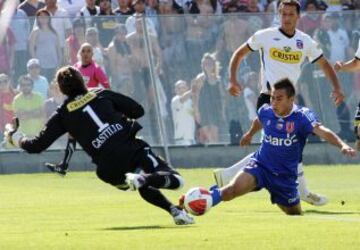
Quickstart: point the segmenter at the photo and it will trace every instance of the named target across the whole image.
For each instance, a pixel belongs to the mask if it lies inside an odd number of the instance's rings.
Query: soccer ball
[[[185,194],[184,200],[184,204],[185,210],[193,215],[197,216],[202,215],[208,211],[209,211],[212,206],[212,197],[210,193],[207,189],[200,187],[196,187],[191,189]]]

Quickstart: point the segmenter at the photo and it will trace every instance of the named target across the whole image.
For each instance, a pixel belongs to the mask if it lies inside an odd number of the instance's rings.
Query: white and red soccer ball
[[[197,216],[202,215],[209,211],[212,206],[212,197],[210,193],[207,189],[200,187],[196,187],[191,189],[185,194],[184,199],[184,206],[185,210],[193,215]]]

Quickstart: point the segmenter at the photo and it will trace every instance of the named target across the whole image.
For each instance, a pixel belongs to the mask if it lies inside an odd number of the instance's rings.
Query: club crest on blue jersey
[[[296,45],[298,49],[303,49],[303,41],[299,39],[296,40]]]
[[[286,127],[286,131],[289,135],[290,134],[294,131],[295,125],[295,123],[293,122],[286,122],[285,129]]]

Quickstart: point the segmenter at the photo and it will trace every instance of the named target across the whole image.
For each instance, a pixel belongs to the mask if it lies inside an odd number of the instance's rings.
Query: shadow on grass
[[[177,229],[186,228],[189,226],[165,226],[153,225],[149,225],[147,226],[132,226],[114,227],[104,228],[101,230],[112,231],[123,231],[140,230],[150,230],[167,229]]]
[[[343,212],[331,211],[315,210],[311,209],[309,210],[305,210],[304,213],[307,214],[317,214],[334,215],[347,215],[356,214],[360,215],[360,213],[358,212]]]

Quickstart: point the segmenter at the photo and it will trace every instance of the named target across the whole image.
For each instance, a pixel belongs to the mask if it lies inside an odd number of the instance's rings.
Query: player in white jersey
[[[359,42],[358,48],[353,59],[346,62],[342,62],[338,61],[334,66],[335,70],[338,71],[352,72],[360,70],[360,39]],[[355,114],[354,123],[354,131],[357,139],[356,140],[356,147],[359,152],[360,150],[360,101],[359,103]]]
[[[331,83],[333,88],[332,95],[335,104],[338,105],[343,101],[344,97],[339,81],[334,70],[327,60],[323,56],[320,46],[308,35],[295,28],[300,17],[300,5],[298,1],[294,0],[283,0],[279,6],[279,12],[281,23],[281,27],[264,29],[257,32],[251,37],[235,51],[230,61],[230,76],[229,93],[234,96],[240,96],[243,87],[236,78],[236,74],[239,66],[243,59],[252,51],[256,50],[260,51],[261,61],[261,81],[262,87],[260,96],[258,97],[257,108],[259,108],[265,103],[270,103],[270,91],[273,84],[282,79],[289,78],[292,82],[297,83],[301,69],[301,65],[307,57],[311,63],[317,63]],[[307,189],[301,162],[299,162],[298,171],[299,191],[300,199],[314,205],[323,205],[327,203],[326,197],[311,192]],[[252,154],[250,154],[242,160],[229,168],[215,170],[214,175],[219,186],[226,185],[235,175],[239,171],[248,163]]]

